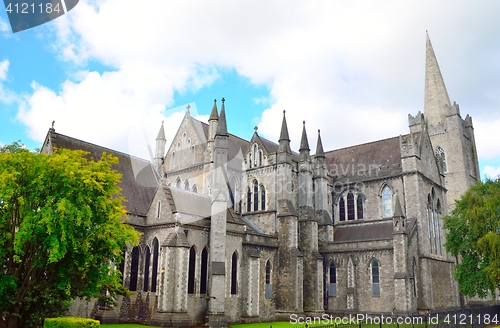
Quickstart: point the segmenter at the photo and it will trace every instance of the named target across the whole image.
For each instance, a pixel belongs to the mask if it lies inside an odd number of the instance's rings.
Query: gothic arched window
[[[236,190],[236,179],[233,177],[232,177],[230,182],[229,193],[230,200],[232,209],[235,210],[235,197],[234,197]]]
[[[200,285],[200,294],[206,294],[207,292],[208,269],[208,251],[206,247],[205,247],[202,252],[201,259],[201,264]]]
[[[417,292],[418,288],[417,283],[417,272],[416,261],[414,257],[413,259],[412,271],[413,273],[413,293],[416,298],[417,296]]]
[[[247,193],[247,212],[251,212],[251,202],[252,196],[250,188],[248,188]]]
[[[329,272],[329,279],[328,292],[328,296],[336,296],[336,291],[337,275],[336,266],[334,262],[333,261],[330,263]]]
[[[354,220],[355,218],[355,209],[354,200],[354,196],[352,192],[349,192],[347,195],[347,208],[348,220]]]
[[[447,172],[447,168],[446,157],[444,150],[441,146],[438,146],[435,151],[435,154],[442,169],[442,172],[445,173]]]
[[[237,254],[235,251],[232,256],[231,265],[231,294],[236,294],[237,292]]]
[[[138,248],[137,246],[133,248],[132,253],[131,260],[130,283],[129,290],[132,291],[136,291],[137,289],[138,275],[139,263],[139,259],[140,253],[139,246]]]
[[[192,190],[192,192],[197,193],[198,193],[197,186],[195,185],[193,185]]]
[[[437,232],[437,242],[439,254],[442,255],[441,238],[441,228],[440,224],[441,210],[441,204],[439,198],[437,201],[436,208],[436,212],[435,210],[436,216],[436,220],[435,220],[437,224],[436,230]]]
[[[266,272],[265,281],[265,298],[267,299],[271,299],[272,297],[272,293],[271,274],[271,264],[269,260],[267,260],[265,268]]]
[[[143,290],[144,292],[148,292],[149,288],[149,278],[150,262],[151,252],[149,246],[147,246],[146,249],[145,259],[144,272],[144,281]]]
[[[392,215],[392,192],[390,188],[386,185],[383,189],[382,191],[383,207],[383,216],[386,217],[391,217]]]
[[[188,294],[194,294],[195,288],[195,271],[196,255],[196,251],[194,246],[193,245],[190,249],[189,254],[189,258],[188,279]]]
[[[158,269],[159,251],[159,243],[157,238],[155,237],[153,241],[153,255],[152,272],[151,292],[156,292],[157,280]]]
[[[264,186],[261,186],[261,210],[265,210],[266,208],[265,209],[266,199],[266,191]]]
[[[255,161],[255,166],[257,167],[258,150],[258,146],[256,145],[254,145],[253,150],[253,157]]]
[[[258,181],[256,180],[254,180],[253,185],[253,195],[254,193],[253,202],[253,209],[254,211],[258,211],[259,195],[259,190]]]
[[[363,209],[364,211],[363,204],[363,197],[360,193],[357,197],[356,201],[357,209],[357,219],[363,219]]]
[[[377,297],[381,296],[380,295],[380,267],[379,262],[375,259],[373,259],[371,263],[371,278],[372,292],[372,296]]]
[[[259,166],[262,166],[263,160],[263,155],[262,151],[259,151]]]
[[[339,213],[339,217],[338,221],[342,221],[363,219],[364,215],[364,211],[363,202],[364,199],[362,194],[358,190],[344,191],[338,201]]]
[[[188,180],[185,180],[184,187],[185,190],[189,191],[190,189],[190,185]]]
[[[340,197],[339,202],[339,220],[341,221],[345,221],[345,204],[344,197]]]
[[[432,199],[430,194],[428,194],[427,212],[428,230],[428,235],[430,244],[430,248],[431,254],[433,251],[433,227],[432,216],[433,208]]]
[[[180,189],[181,187],[181,179],[179,178],[177,178],[176,183],[176,187]]]

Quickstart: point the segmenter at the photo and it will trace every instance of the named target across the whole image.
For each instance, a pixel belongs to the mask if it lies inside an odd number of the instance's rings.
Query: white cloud
[[[6,60],[0,61],[0,81],[5,80],[7,76],[7,73],[9,65],[10,64],[8,60],[4,59]]]
[[[17,100],[18,96],[14,93],[8,89],[4,87],[3,81],[7,80],[9,66],[10,64],[9,60],[5,59],[1,61],[0,62],[0,103],[6,103],[8,104],[13,102]]]
[[[22,103],[18,117],[30,128],[30,136],[35,140],[43,140],[52,120],[56,121],[56,130],[61,133],[128,152],[127,136],[138,128],[138,125],[142,124],[149,129],[154,129],[158,131],[162,117],[161,113],[164,108],[165,98],[169,100],[170,94],[159,95],[154,89],[142,88],[133,88],[130,84],[130,76],[123,72],[112,72],[101,74],[94,72],[89,72],[79,84],[67,80],[62,86],[61,91],[57,93],[33,82],[33,94]],[[149,131],[153,137],[157,135],[153,131]]]
[[[478,157],[484,159],[492,159],[496,157],[500,157],[500,143],[498,142],[500,135],[499,126],[500,128],[500,118],[496,119],[492,119],[488,120],[478,119],[473,121],[474,127],[474,132],[477,148],[478,153]]]
[[[11,32],[11,30],[7,22],[5,22],[0,16],[0,34],[9,35]]]
[[[488,176],[486,177],[491,178],[493,179],[499,177],[500,177],[500,165],[499,167],[485,166],[483,170],[483,175]]]
[[[115,72],[102,74],[84,73],[80,82],[66,81],[58,94],[37,84],[20,112],[20,118],[30,127],[32,136],[38,140],[42,140],[51,121],[56,120],[56,126],[82,139],[115,145],[126,140],[122,138],[139,120],[155,121],[157,132],[159,112],[171,104],[174,91],[197,90],[211,83],[219,77],[217,67],[234,68],[253,83],[264,84],[270,88],[269,107],[257,120],[261,134],[273,140],[278,139],[282,110],[286,109],[292,143],[297,147],[304,118],[310,135],[311,149],[315,144],[315,130],[321,128],[325,149],[331,149],[407,133],[407,114],[423,110],[424,50],[425,41],[424,24],[428,26],[450,95],[462,104],[462,114],[470,113],[475,118],[480,157],[487,153],[498,154],[500,147],[486,141],[479,129],[481,118],[492,115],[490,110],[500,102],[498,74],[492,67],[499,67],[500,42],[495,42],[500,23],[495,14],[500,4],[494,1],[478,4],[452,1],[378,2],[355,1],[343,2],[266,1],[238,2],[228,0],[215,2],[198,1],[180,2],[151,0],[140,4],[130,0],[81,1],[71,13],[58,19],[59,34],[55,45],[64,60],[82,65],[89,59],[95,59],[116,68]],[[492,116],[500,120],[498,111]],[[488,126],[490,133],[499,134]]]

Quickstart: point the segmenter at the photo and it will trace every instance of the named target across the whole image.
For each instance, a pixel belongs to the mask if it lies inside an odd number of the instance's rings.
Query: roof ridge
[[[392,139],[401,138],[399,137],[410,135],[408,134],[402,134],[397,136],[396,136],[378,140],[373,141],[359,144],[353,145],[335,149],[325,151],[325,154],[328,153],[340,150],[366,145],[377,143],[385,141]]]
[[[90,145],[98,147],[110,151],[110,153],[116,153],[127,156],[133,158],[141,160],[150,163],[152,162],[150,161],[140,157],[122,152],[123,151],[114,150],[110,148],[103,146],[102,146],[86,141],[72,137],[56,132],[54,132],[56,136],[61,136],[74,140]],[[57,146],[57,140],[55,146],[56,148]]]
[[[243,138],[228,132],[228,135],[239,139],[244,141],[248,143],[249,143],[251,142]],[[193,117],[191,119],[195,120],[204,125],[208,126],[209,124],[199,120]]]

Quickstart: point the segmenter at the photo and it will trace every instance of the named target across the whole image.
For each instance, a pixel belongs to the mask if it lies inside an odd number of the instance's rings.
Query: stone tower
[[[226,231],[228,200],[227,168],[228,152],[228,136],[224,103],[225,99],[223,98],[216,132],[213,153],[213,164],[211,186],[212,184],[212,199],[210,233],[210,287],[209,320],[210,327],[227,327],[227,319],[225,315],[226,277]],[[215,112],[217,110],[214,103]]]
[[[299,152],[300,152],[300,160],[298,164],[298,191],[299,213],[299,246],[303,253],[304,269],[304,280],[303,284],[304,292],[303,306],[304,310],[307,314],[318,314],[323,312],[323,258],[318,251],[318,221],[313,206],[313,173],[309,145],[305,125],[303,121],[303,128]]]
[[[293,204],[293,196],[294,188],[292,180],[292,156],[286,119],[284,110],[277,155],[277,181],[276,185],[278,204],[277,214],[279,227],[278,236],[278,252],[279,272],[278,289],[276,295],[276,313],[277,317],[283,320],[289,320],[291,313],[301,313],[303,306],[302,302],[303,298],[303,257],[298,248],[298,214]]]
[[[318,135],[315,158],[313,179],[314,183],[314,206],[318,220],[318,233],[319,243],[322,244],[333,241],[333,224],[331,211],[331,207],[328,201],[330,194],[328,190],[328,170],[325,161],[325,156],[321,139],[320,130],[318,130]]]
[[[455,103],[451,104],[431,42],[427,34],[426,39],[426,56],[424,110],[425,121],[427,125],[429,135],[441,173],[445,179],[445,186],[448,191],[447,200],[450,210],[454,208],[454,200],[458,199],[469,187],[475,184],[480,180],[480,176],[472,120],[468,114],[465,119],[461,119],[459,105]]]

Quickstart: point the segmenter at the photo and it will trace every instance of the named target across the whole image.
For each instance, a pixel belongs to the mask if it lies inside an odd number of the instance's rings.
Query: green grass
[[[153,328],[156,326],[149,326],[137,324],[101,324],[100,326],[104,328]]]
[[[231,328],[271,328],[269,327],[276,328],[304,328],[306,324],[297,324],[299,323],[294,324],[284,321],[286,322],[265,322],[261,323],[239,324],[231,324]],[[322,326],[326,325],[323,323],[319,323],[315,324],[308,324],[308,327]]]

